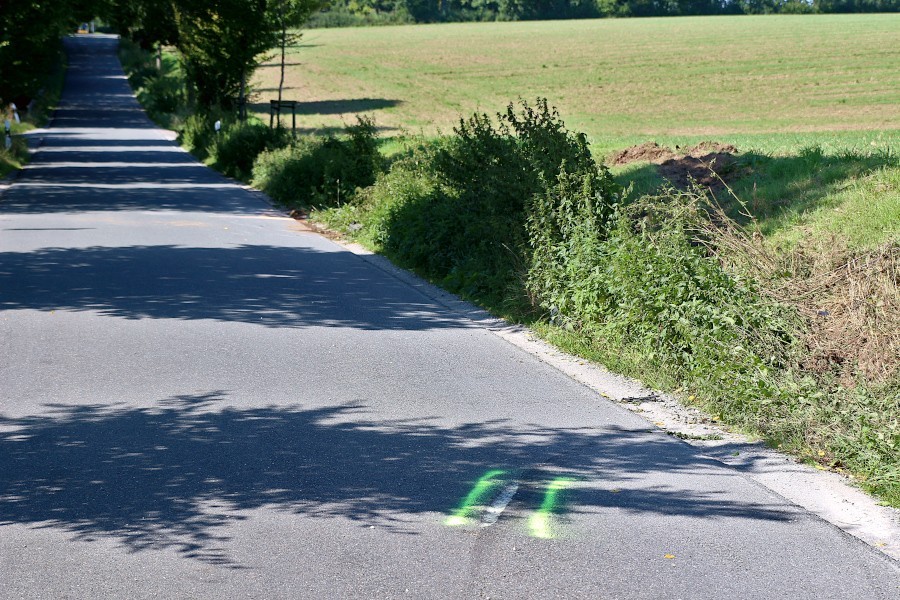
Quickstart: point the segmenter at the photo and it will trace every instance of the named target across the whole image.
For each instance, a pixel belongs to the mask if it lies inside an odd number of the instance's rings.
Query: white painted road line
[[[512,499],[519,488],[519,484],[514,482],[505,486],[499,495],[491,505],[484,511],[481,522],[481,527],[487,527],[495,524]]]

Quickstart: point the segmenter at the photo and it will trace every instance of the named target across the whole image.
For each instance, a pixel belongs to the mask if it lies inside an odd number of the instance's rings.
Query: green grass
[[[803,239],[828,239],[839,237],[852,250],[870,249],[892,240],[900,239],[900,141],[884,139],[879,145],[829,144],[801,146],[783,155],[751,150],[740,153],[732,170],[738,174],[729,180],[731,190],[719,190],[715,196],[729,216],[744,224],[749,224],[748,215],[752,215],[759,230],[775,246],[793,247]],[[655,193],[666,183],[653,163],[642,162],[613,167],[613,172],[622,186],[632,185],[632,197]]]
[[[797,145],[796,134],[815,132],[872,131],[898,127],[900,80],[900,15],[850,15],[702,17],[459,24],[317,30],[305,32],[301,47],[290,54],[285,97],[308,103],[300,121],[308,128],[335,127],[354,112],[370,113],[389,132],[403,129],[430,135],[453,128],[459,115],[481,110],[492,112],[514,98],[546,96],[561,110],[571,128],[586,132],[599,152],[656,137],[751,135],[758,150]],[[263,104],[275,96],[279,70],[271,63],[259,70],[255,82]]]
[[[391,139],[406,131],[431,137],[451,131],[461,117],[476,111],[495,113],[516,97],[546,96],[558,108],[571,129],[586,132],[597,157],[651,140],[675,149],[711,139],[736,146],[752,169],[742,181],[734,181],[734,191],[758,219],[763,232],[775,236],[778,243],[791,243],[806,235],[845,235],[851,247],[870,247],[900,235],[897,180],[900,169],[900,69],[900,15],[837,15],[704,17],[426,25],[305,31],[302,45],[290,54],[284,97],[302,101],[298,125],[309,131],[330,131],[352,121],[356,113],[371,114],[387,139],[383,148],[388,154],[402,146]],[[633,184],[634,196],[655,192],[663,182],[653,166],[634,164],[612,169],[622,185]],[[258,114],[266,120],[265,106],[276,93],[278,69],[270,62],[257,71]],[[739,216],[734,200],[723,196],[731,215]],[[820,151],[823,160],[810,160],[809,149]]]

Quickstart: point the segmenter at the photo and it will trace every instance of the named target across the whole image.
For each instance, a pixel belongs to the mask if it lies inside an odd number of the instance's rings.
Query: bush
[[[213,140],[209,149],[209,155],[215,162],[217,168],[227,175],[240,179],[245,179],[251,176],[255,159],[263,152],[285,147],[289,144],[292,138],[290,132],[283,128],[271,128],[258,121],[249,121],[236,123],[222,130]]]
[[[600,204],[615,202],[617,188],[606,170],[593,161],[585,137],[568,131],[556,111],[548,106],[546,100],[539,100],[534,107],[522,101],[518,108],[511,104],[496,120],[480,114],[460,122],[453,136],[419,149],[397,163],[389,175],[381,179],[366,197],[367,201],[391,203],[390,210],[371,208],[385,216],[381,236],[384,250],[395,259],[458,292],[501,305],[526,302],[523,285],[530,257],[525,220],[531,203],[558,185],[560,177],[586,178],[597,184],[595,200]]]
[[[184,105],[185,101],[183,89],[183,83],[174,77],[155,73],[145,78],[137,93],[138,99],[148,112],[152,118],[158,120],[161,116],[175,113]]]
[[[347,126],[345,135],[341,137],[332,136],[320,137],[305,136],[297,139],[288,146],[263,152],[258,156],[253,168],[253,184],[282,205],[306,208],[317,208],[339,205],[352,199],[358,189],[372,185],[383,164],[383,158],[379,151],[374,124],[370,119],[360,118],[356,125]]]
[[[156,68],[156,58],[133,41],[124,38],[120,41],[119,56],[123,67],[128,74],[128,80],[137,98],[152,120],[164,127],[175,127],[181,118],[188,110],[184,75],[178,59],[172,52],[164,52],[161,71]]]
[[[209,112],[192,114],[186,118],[179,134],[178,140],[181,145],[201,160],[206,159],[216,138],[215,121],[221,121],[223,130],[230,128],[236,120],[233,114],[218,110],[213,110]]]
[[[12,146],[8,149],[5,148],[5,134],[0,129],[0,179],[13,170],[21,168],[28,160],[28,153],[27,142],[20,136],[16,135],[12,137]]]

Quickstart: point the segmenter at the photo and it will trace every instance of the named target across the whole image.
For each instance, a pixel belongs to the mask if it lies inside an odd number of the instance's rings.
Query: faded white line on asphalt
[[[519,483],[510,483],[504,487],[500,494],[490,506],[485,509],[481,521],[481,527],[487,527],[495,524],[512,499],[519,488]]]

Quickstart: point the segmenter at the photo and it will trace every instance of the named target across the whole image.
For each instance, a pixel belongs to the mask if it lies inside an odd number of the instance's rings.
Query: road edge
[[[599,396],[644,418],[649,424],[702,451],[703,455],[731,468],[770,491],[809,512],[900,564],[900,510],[885,506],[850,482],[845,476],[799,462],[795,457],[783,453],[745,435],[728,430],[695,407],[685,406],[675,397],[646,387],[639,381],[616,374],[595,363],[566,353],[539,338],[528,328],[510,323],[395,265],[385,257],[335,235],[326,237],[341,247],[420,292],[433,301],[461,315],[509,343],[537,358],[590,389]],[[310,232],[322,234],[316,227],[309,227]]]

